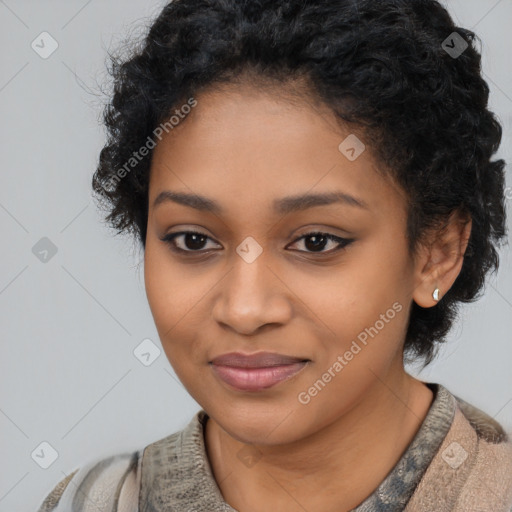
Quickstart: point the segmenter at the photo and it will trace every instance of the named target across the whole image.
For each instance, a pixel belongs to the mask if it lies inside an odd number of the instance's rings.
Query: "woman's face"
[[[190,115],[162,138],[154,150],[150,179],[148,227],[145,254],[145,283],[149,303],[165,353],[184,386],[210,417],[241,442],[267,444],[290,442],[317,432],[345,414],[373,390],[403,376],[402,348],[414,286],[414,269],[407,252],[405,195],[377,173],[368,139],[364,151],[350,131],[341,132],[329,110],[310,106],[310,101],[298,106],[246,85],[200,95]],[[220,378],[211,361],[224,353],[237,352],[252,354],[262,350],[310,361],[296,366],[300,371],[272,386],[259,389],[240,389]],[[189,205],[161,196],[162,192],[206,197]],[[301,195],[337,195],[337,200],[293,200]],[[189,231],[200,232],[200,237],[182,234],[163,242],[164,236]],[[238,371],[240,380],[252,370]]]

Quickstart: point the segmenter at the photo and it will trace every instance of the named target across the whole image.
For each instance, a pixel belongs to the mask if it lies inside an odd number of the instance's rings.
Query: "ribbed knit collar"
[[[224,512],[238,512],[225,502],[213,475],[206,451],[204,437],[204,430],[208,417],[204,410],[199,410],[184,429],[154,443],[145,448],[142,464],[142,476],[139,500],[139,512],[188,512],[195,511]],[[442,443],[452,423],[456,408],[456,398],[441,384],[425,383],[434,392],[434,399],[426,416],[414,438],[398,462],[374,492],[351,512],[369,512],[377,510],[384,512],[402,510],[410,499],[417,485]]]

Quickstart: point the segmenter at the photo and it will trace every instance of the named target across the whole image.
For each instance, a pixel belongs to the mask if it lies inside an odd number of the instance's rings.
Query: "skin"
[[[431,243],[411,258],[406,248],[406,197],[401,189],[380,174],[368,140],[365,152],[350,162],[337,147],[353,130],[339,128],[332,113],[304,95],[304,101],[289,101],[283,93],[239,84],[204,92],[196,97],[198,104],[183,122],[163,137],[153,152],[150,180],[148,226],[145,254],[145,282],[147,297],[164,350],[182,384],[210,417],[205,428],[206,449],[214,476],[225,501],[240,512],[253,512],[272,509],[291,512],[308,510],[349,511],[369,496],[393,468],[417,432],[432,402],[433,394],[425,384],[404,372],[402,351],[412,300],[424,308],[436,306],[431,292],[438,286],[443,296],[458,276],[472,225],[453,215],[445,232],[432,234]],[[312,360],[304,369],[287,381],[260,392],[238,392],[217,378],[208,363],[217,355],[234,351],[250,352],[269,351]],[[397,302],[403,307],[306,405],[298,400],[299,393],[309,389],[365,329],[370,327]],[[272,201],[293,194],[342,191],[365,201],[369,210],[338,203],[276,215]],[[219,202],[223,213],[204,212],[169,200],[153,207],[154,200],[162,190],[200,194]],[[303,235],[317,230],[355,241],[336,252],[337,242],[330,241],[316,251]],[[162,238],[165,234],[196,229],[208,237],[202,245],[178,236],[174,243],[190,253],[179,255]],[[235,250],[247,236],[253,237],[264,251],[249,264]],[[257,463],[249,464],[239,457],[240,450],[256,455]]]

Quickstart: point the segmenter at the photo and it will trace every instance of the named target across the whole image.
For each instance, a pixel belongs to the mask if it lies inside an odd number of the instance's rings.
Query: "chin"
[[[210,416],[224,430],[233,438],[245,444],[266,445],[276,445],[289,443],[308,435],[303,425],[291,408],[281,406],[274,408],[269,408],[267,403],[249,405],[242,409],[235,404],[228,406],[221,406],[210,408],[212,412]],[[214,411],[219,410],[218,416]]]

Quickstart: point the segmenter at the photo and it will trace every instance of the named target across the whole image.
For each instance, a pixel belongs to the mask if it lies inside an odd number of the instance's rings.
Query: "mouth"
[[[311,360],[303,358],[265,352],[252,354],[232,353],[222,355],[209,362],[215,375],[231,388],[241,391],[260,391],[274,386],[291,378],[305,368]]]
[[[232,352],[215,357],[209,364],[227,366],[242,368],[260,368],[295,364],[301,362],[306,362],[310,361],[309,359],[268,352],[261,352],[250,354],[246,354],[239,352]]]

